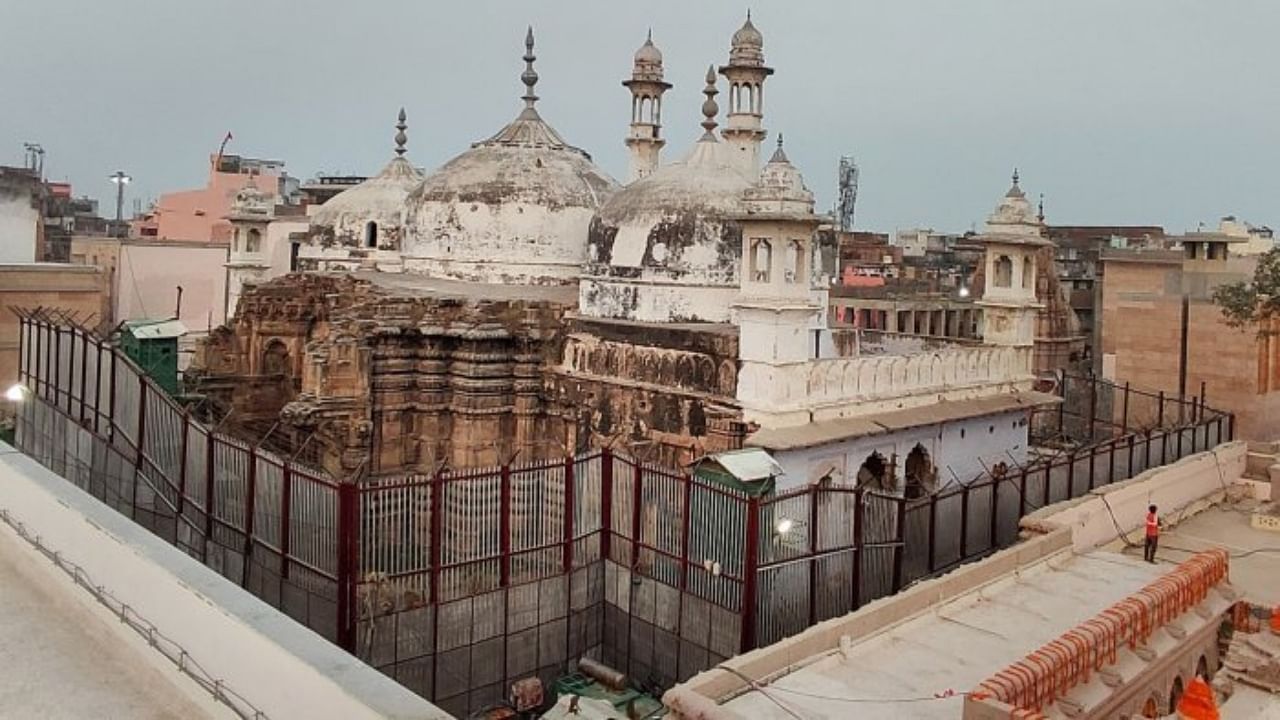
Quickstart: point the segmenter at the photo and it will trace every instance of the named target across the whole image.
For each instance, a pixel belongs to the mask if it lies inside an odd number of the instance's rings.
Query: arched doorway
[[[872,452],[861,465],[856,475],[856,481],[857,487],[864,487],[877,490],[888,491],[893,491],[893,482],[886,459],[878,452]]]
[[[378,227],[376,222],[368,222],[365,227],[365,248],[376,248],[378,240]]]
[[[1175,677],[1170,691],[1169,704],[1169,713],[1175,713],[1179,702],[1183,693],[1183,683],[1181,677]]]
[[[907,456],[905,464],[905,480],[904,497],[909,500],[919,499],[927,496],[935,490],[936,484],[936,472],[928,452],[921,444],[917,443]]]
[[[1146,718],[1159,718],[1159,711],[1157,702],[1155,698],[1148,698],[1141,710],[1141,717]]]
[[[1208,682],[1210,678],[1206,655],[1201,655],[1197,663],[1196,674],[1198,677]]]
[[[278,339],[273,339],[268,344],[263,353],[263,358],[261,374],[270,375],[287,374],[290,368],[289,355],[289,350],[286,344]]]

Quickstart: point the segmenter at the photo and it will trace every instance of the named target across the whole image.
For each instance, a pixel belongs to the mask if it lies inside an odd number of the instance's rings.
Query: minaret
[[[985,246],[983,297],[976,303],[983,308],[983,339],[986,344],[1026,348],[1026,371],[1031,372],[1031,350],[1034,345],[1037,313],[1042,307],[1036,296],[1036,276],[1040,250],[1051,243],[1043,237],[1043,228],[1019,184],[1019,175],[1015,168],[1011,186],[987,222],[985,231],[979,238]]]
[[[632,77],[621,84],[630,90],[632,97],[630,132],[625,142],[630,152],[628,183],[643,178],[657,168],[661,149],[666,141],[660,137],[662,95],[673,86],[664,81],[663,60],[662,54],[652,41],[651,31],[645,42],[635,53]]]
[[[721,132],[723,138],[733,145],[742,159],[742,168],[754,175],[759,166],[760,147],[767,134],[762,125],[763,111],[763,85],[766,78],[773,73],[773,69],[764,65],[763,44],[762,35],[753,24],[749,12],[745,24],[733,35],[728,65],[720,67],[720,74],[725,76],[729,84],[729,106],[726,126]]]

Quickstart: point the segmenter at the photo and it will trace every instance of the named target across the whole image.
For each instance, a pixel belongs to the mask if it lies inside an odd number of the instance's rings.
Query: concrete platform
[[[966,692],[996,671],[1017,660],[1168,572],[1166,567],[1100,550],[1082,555],[1057,557],[938,607],[936,611],[850,646],[846,653],[838,652],[769,683],[767,696],[754,691],[733,699],[724,706],[744,718],[794,719],[774,701],[775,698],[806,717],[856,717],[861,720],[950,719],[961,717],[963,697],[935,698],[939,694]]]
[[[227,709],[194,699],[176,683],[190,683],[175,670],[165,673],[146,656],[120,639],[119,632],[133,632],[85,604],[97,601],[22,539],[9,525],[0,522],[0,713],[3,717],[48,719],[111,718],[144,720],[226,718],[235,716]]]

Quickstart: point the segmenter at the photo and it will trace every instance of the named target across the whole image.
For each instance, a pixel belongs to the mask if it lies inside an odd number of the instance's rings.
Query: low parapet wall
[[[667,717],[706,720],[740,720],[738,715],[719,705],[720,701],[750,689],[741,677],[750,677],[763,684],[782,674],[793,671],[840,647],[843,636],[857,642],[887,631],[924,613],[934,611],[936,605],[1000,580],[1015,572],[1071,550],[1071,532],[1064,528],[1034,537],[978,562],[963,566],[941,577],[921,582],[896,594],[876,601],[853,613],[825,621],[774,644],[727,660],[722,664],[736,672],[714,669],[699,674],[664,695],[663,702],[673,713]]]
[[[246,592],[8,446],[0,442],[0,507],[40,537],[41,544],[76,564],[140,617],[144,617],[183,648],[210,674],[271,718],[436,720],[450,716]]]
[[[1123,533],[1136,542],[1141,540],[1140,534],[1129,535],[1141,529],[1149,505],[1157,504],[1162,518],[1181,517],[1220,501],[1241,478],[1245,470],[1247,447],[1241,440],[1221,444],[1211,450],[1193,455],[1171,464],[1150,469],[1129,480],[1100,487],[1079,498],[1054,504],[1029,514],[1021,520],[1022,530],[1033,533],[1047,533],[1063,528],[1070,528],[1073,548],[1079,552],[1102,546],[1118,539]]]

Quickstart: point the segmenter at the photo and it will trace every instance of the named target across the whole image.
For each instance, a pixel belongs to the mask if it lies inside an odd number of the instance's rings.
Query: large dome
[[[580,312],[589,316],[656,322],[730,322],[730,305],[738,290],[741,255],[741,232],[735,218],[745,213],[744,195],[754,180],[741,170],[729,146],[705,136],[685,160],[662,167],[618,192],[602,206],[590,226],[587,267],[580,286]]]
[[[412,238],[403,255],[406,271],[473,281],[525,283],[569,283],[575,280],[585,259],[587,231],[593,214],[618,187],[616,182],[592,162],[588,154],[569,145],[535,110],[532,34],[526,39],[525,107],[518,117],[492,137],[476,144],[427,177],[407,199],[407,220]]]

